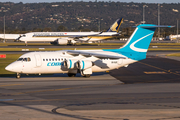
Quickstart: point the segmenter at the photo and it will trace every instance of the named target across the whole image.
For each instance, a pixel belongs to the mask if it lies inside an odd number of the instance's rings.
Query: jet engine
[[[51,44],[60,45],[67,45],[68,44],[68,40],[64,38],[60,38],[56,39],[53,43],[52,41]]]
[[[80,60],[76,63],[76,67],[80,70],[85,70],[92,67],[94,64],[92,61],[86,60]]]
[[[77,69],[76,65],[77,61],[78,60],[72,60],[68,59],[70,60],[65,60],[64,63],[64,67],[68,69]]]
[[[56,44],[61,45],[66,45],[70,44],[71,45],[76,43],[77,42],[72,39],[74,38],[63,37],[65,38],[60,38],[56,39],[53,43],[52,41],[51,44],[55,44],[58,45]]]

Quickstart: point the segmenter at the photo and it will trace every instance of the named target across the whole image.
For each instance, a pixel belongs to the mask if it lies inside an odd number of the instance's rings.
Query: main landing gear
[[[16,77],[18,80],[21,76],[20,72],[19,74],[18,72]]]
[[[66,74],[70,77],[75,77],[77,75],[74,73],[68,73]],[[81,76],[88,78],[92,75],[90,74],[84,74]]]
[[[85,74],[81,76],[88,78],[92,75],[90,74]]]

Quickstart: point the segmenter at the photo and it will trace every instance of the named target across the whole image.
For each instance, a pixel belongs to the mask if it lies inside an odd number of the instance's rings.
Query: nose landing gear
[[[19,74],[18,72],[16,77],[18,80],[21,76],[20,72]]]

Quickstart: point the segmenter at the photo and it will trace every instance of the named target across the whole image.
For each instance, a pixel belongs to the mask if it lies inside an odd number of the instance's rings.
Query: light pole
[[[178,20],[180,19],[177,19],[177,38],[175,39],[179,40],[178,35]]]
[[[178,34],[178,18],[177,20],[177,36]]]
[[[101,30],[101,20],[102,20],[104,19],[99,19],[98,24],[98,32],[102,31]]]
[[[158,25],[160,25],[160,4],[158,4]],[[160,27],[158,27],[158,39],[160,36]]]
[[[145,7],[149,7],[147,5],[143,5],[143,19],[142,23],[145,24]]]
[[[100,27],[101,22],[100,24],[100,18],[99,20],[98,24],[99,22],[98,28],[98,32],[100,32],[100,31],[101,27],[100,29],[101,25]]]
[[[5,14],[4,17],[4,41],[3,41],[5,44]]]
[[[144,11],[145,5],[143,5],[143,23],[144,25],[145,17],[145,9]]]

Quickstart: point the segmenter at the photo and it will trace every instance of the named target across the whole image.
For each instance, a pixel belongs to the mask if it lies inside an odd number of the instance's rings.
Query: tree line
[[[6,2],[4,3],[0,2],[0,32],[3,33],[4,19],[5,15],[6,27],[6,33],[24,33],[32,31],[74,31],[98,31],[100,25],[100,30],[106,31],[115,20],[121,17],[124,17],[124,22],[120,28],[124,36],[129,36],[134,29],[129,26],[134,26],[140,24],[142,20],[143,16],[143,6],[146,5],[145,10],[145,19],[146,23],[157,24],[158,6],[157,4],[137,3],[129,2],[131,3],[119,2],[110,2],[112,1],[106,2],[101,1],[99,2],[86,2],[81,1],[77,2],[65,2],[43,3],[27,3],[25,4],[21,2],[19,3]],[[160,24],[167,25],[176,25],[178,19],[180,19],[180,3],[176,4],[164,4],[166,3],[160,5],[160,17],[161,21]],[[162,29],[161,31],[163,35],[168,34],[176,34],[176,29]]]

